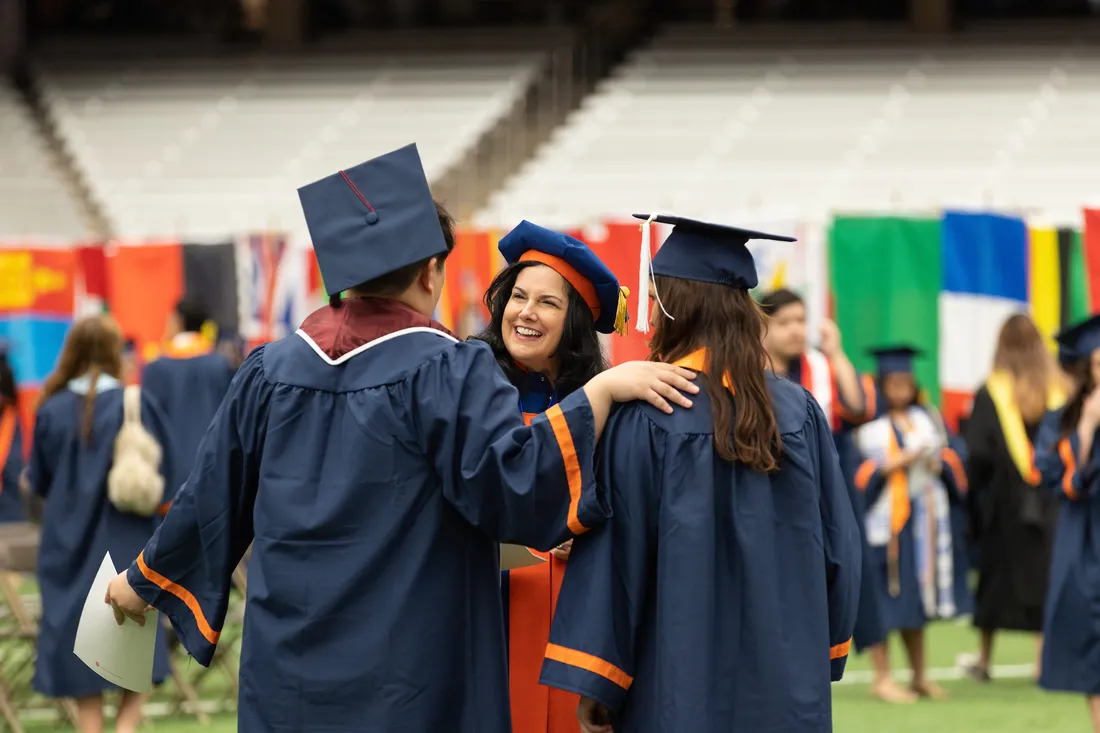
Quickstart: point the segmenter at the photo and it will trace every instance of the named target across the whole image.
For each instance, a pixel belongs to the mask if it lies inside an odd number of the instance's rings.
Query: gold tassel
[[[216,343],[217,335],[217,327],[214,321],[208,320],[203,323],[200,330],[200,335],[207,344],[211,347]]]
[[[630,292],[628,288],[624,286],[620,286],[614,325],[615,332],[621,336],[625,336],[627,331],[627,322],[629,318],[628,310],[628,299]]]

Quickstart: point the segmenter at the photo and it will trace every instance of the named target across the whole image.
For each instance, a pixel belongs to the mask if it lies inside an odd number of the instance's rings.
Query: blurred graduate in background
[[[144,392],[158,403],[164,412],[172,433],[175,454],[172,461],[172,474],[167,477],[164,511],[191,471],[200,442],[227,391],[235,369],[223,354],[216,351],[216,333],[205,306],[195,298],[184,298],[178,303],[167,324],[166,337],[157,354],[142,370],[141,381]]]
[[[1062,409],[1047,414],[1036,447],[1036,458],[1045,486],[1061,503],[1053,547],[1051,569],[1044,613],[1043,636],[1044,640],[1040,684],[1044,689],[1086,695],[1094,733],[1100,733],[1100,445],[1095,441],[1100,424],[1100,315],[1063,331],[1058,337],[1065,363],[1075,377],[1075,394]]]
[[[8,344],[0,339],[0,523],[25,521],[25,514],[20,495],[20,479],[23,469],[23,444],[15,376],[8,358]]]
[[[964,555],[956,551],[952,507],[960,505],[966,492],[966,478],[962,460],[948,444],[946,432],[932,412],[920,404],[920,391],[913,374],[913,359],[921,352],[905,344],[874,349],[883,414],[857,431],[856,442],[863,459],[854,482],[864,496],[864,531],[874,559],[871,574],[862,581],[880,588],[887,628],[900,632],[912,670],[910,691],[914,696],[944,698],[945,692],[926,676],[924,628],[929,620],[955,617],[959,611],[959,597],[966,597],[966,586],[956,587],[961,578],[954,565]],[[878,680],[891,675],[886,644],[873,649],[872,660]]]
[[[988,682],[995,634],[999,629],[1034,632],[1041,651],[1041,633],[1054,530],[1058,507],[1050,493],[1040,489],[1040,473],[1035,463],[1034,442],[1047,409],[1058,409],[1065,401],[1065,381],[1038,328],[1029,316],[1017,313],[1004,322],[997,341],[992,373],[976,394],[964,437],[967,447],[969,537],[978,554],[978,582],[973,623],[980,632],[979,660],[967,670],[975,679]]]

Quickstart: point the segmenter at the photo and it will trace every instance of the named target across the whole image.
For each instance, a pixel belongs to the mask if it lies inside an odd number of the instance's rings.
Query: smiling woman
[[[489,343],[504,374],[519,391],[519,408],[528,423],[608,367],[598,335],[626,328],[625,289],[621,289],[615,276],[582,241],[524,221],[501,240],[499,247],[509,265],[497,275],[484,296],[491,323],[476,338]],[[569,549],[568,542],[549,555],[532,551],[547,562],[502,573],[502,591],[507,619],[512,726],[514,733],[577,733],[577,695],[538,685],[538,676]]]

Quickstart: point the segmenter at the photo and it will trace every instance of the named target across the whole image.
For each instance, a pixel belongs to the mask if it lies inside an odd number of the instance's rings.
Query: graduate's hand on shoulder
[[[121,626],[128,617],[140,626],[145,626],[145,614],[153,610],[133,589],[129,583],[125,571],[110,582],[104,602],[111,606],[115,616],[116,623]]]
[[[581,733],[613,733],[612,718],[610,711],[597,701],[581,696],[577,711],[577,715],[580,726]]]
[[[695,372],[684,368],[657,362],[631,361],[616,366],[598,375],[588,382],[588,386],[606,391],[612,401],[620,403],[643,399],[666,413],[673,413],[672,403],[689,409],[693,402],[682,393],[698,394],[699,388],[693,381],[696,377]]]

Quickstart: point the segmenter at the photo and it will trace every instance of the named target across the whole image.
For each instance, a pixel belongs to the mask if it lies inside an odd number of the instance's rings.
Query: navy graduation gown
[[[123,422],[123,391],[103,384],[95,397],[93,427],[90,443],[81,436],[85,395],[67,388],[47,399],[37,411],[27,475],[32,490],[44,500],[37,571],[42,610],[33,683],[35,691],[50,697],[82,697],[95,695],[115,687],[92,671],[73,654],[77,626],[88,591],[107,551],[117,567],[124,568],[136,558],[154,531],[157,519],[119,512],[107,498],[107,475],[113,463],[115,438]],[[143,396],[141,410],[143,427],[163,446],[165,456],[170,456],[170,438],[163,416],[153,401]],[[157,684],[169,676],[169,664],[164,628],[159,629],[152,677]],[[162,462],[162,472],[166,474],[170,466]]]
[[[172,433],[175,452],[172,475],[166,479],[165,502],[169,502],[191,472],[200,441],[225,395],[233,375],[232,367],[223,355],[209,351],[204,345],[191,350],[168,349],[164,355],[146,366],[142,373],[142,389],[160,404],[167,418]]]
[[[17,407],[9,406],[0,408],[0,523],[17,522],[25,521],[25,514],[19,488],[19,478],[23,470],[23,444]]]
[[[1067,437],[1060,436],[1061,410],[1049,413],[1041,428],[1036,444],[1036,462],[1046,487],[1060,498],[1061,504],[1053,546],[1053,556],[1044,611],[1042,663],[1039,685],[1048,690],[1100,695],[1100,492],[1100,444],[1094,442],[1087,466],[1079,462],[1080,445],[1075,430]]]
[[[605,520],[611,511],[593,479],[594,419],[584,391],[578,391],[525,426],[517,408],[519,392],[502,377],[487,344],[457,342],[430,320],[391,300],[357,299],[313,313],[297,334],[255,350],[242,365],[200,446],[194,468],[156,534],[127,575],[136,592],[170,618],[187,650],[202,664],[209,665],[225,618],[231,573],[252,541],[242,654],[238,728],[243,733],[297,731],[506,733],[510,730],[498,542],[507,542],[547,549]]]
[[[863,577],[864,585],[876,585],[882,598],[883,620],[888,630],[915,630],[923,628],[930,619],[923,604],[917,569],[916,544],[912,514],[912,501],[908,494],[908,482],[904,484],[905,500],[910,508],[908,518],[896,535],[897,549],[896,561],[898,584],[897,596],[889,593],[890,558],[888,546],[870,547],[873,562],[871,572]],[[952,539],[952,600],[956,615],[972,605],[967,583],[965,562],[960,572],[960,558],[965,556],[965,549],[953,544],[961,529],[955,520],[956,508],[963,504],[967,491],[967,480],[962,459],[949,443],[942,451],[942,471],[940,476],[949,499],[949,529]],[[861,466],[856,479],[856,486],[863,493],[865,506],[869,509],[874,506],[888,486],[888,475],[882,472],[874,460],[868,458]],[[903,433],[895,425],[891,425],[899,450],[906,447]]]
[[[870,577],[874,569],[874,554],[866,539],[862,518],[866,508],[861,494],[855,486],[855,476],[861,460],[854,438],[855,429],[876,417],[881,405],[874,381],[869,375],[862,375],[860,379],[864,402],[862,411],[858,412],[843,399],[830,365],[823,356],[813,359],[807,354],[791,362],[787,378],[802,385],[813,394],[815,389],[822,394],[815,396],[819,403],[828,406],[825,413],[829,423],[850,499],[859,522],[862,550],[862,577]],[[885,607],[886,600],[878,584],[865,582],[861,585],[859,607],[853,641],[857,651],[861,652],[885,641],[888,631]],[[827,376],[817,373],[823,368],[829,370]]]
[[[832,729],[830,682],[842,676],[856,616],[861,570],[860,530],[844,485],[826,418],[804,389],[769,374],[768,383],[782,436],[783,452],[779,472],[768,476],[720,459],[714,450],[711,407],[705,390],[695,396],[694,408],[667,415],[639,402],[625,405],[611,418],[599,448],[598,481],[611,488],[614,518],[606,527],[576,539],[568,564],[541,677],[543,683],[597,700],[615,712],[615,729],[621,733],[682,733],[686,731],[751,731],[755,733],[821,733]]]

